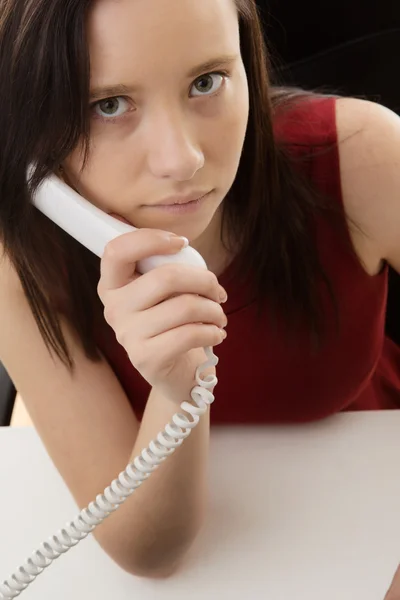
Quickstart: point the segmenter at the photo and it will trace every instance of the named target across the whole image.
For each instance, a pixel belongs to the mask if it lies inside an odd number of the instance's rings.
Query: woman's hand
[[[120,236],[109,243],[101,261],[101,276],[98,287],[98,293],[104,305],[105,319],[115,332],[118,341],[125,349],[132,363],[153,388],[157,388],[164,396],[178,403],[189,399],[190,392],[195,384],[195,369],[207,359],[202,347],[220,345],[226,336],[223,329],[228,321],[220,304],[226,299],[225,291],[219,284],[216,276],[204,268],[181,264],[170,264],[159,267],[143,275],[136,273],[136,263],[142,259],[156,255],[167,255],[176,253],[184,247],[184,239],[164,231],[149,229],[141,229]],[[206,374],[213,374],[215,369],[211,368]]]

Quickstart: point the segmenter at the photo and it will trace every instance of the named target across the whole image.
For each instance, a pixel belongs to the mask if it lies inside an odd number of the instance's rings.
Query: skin
[[[232,0],[207,0],[200,2],[181,0],[171,19],[171,0],[100,0],[94,4],[89,21],[89,39],[92,77],[91,90],[118,85],[136,89],[105,102],[110,93],[105,91],[91,111],[91,133],[92,149],[88,165],[81,174],[82,155],[78,148],[64,164],[68,179],[80,193],[104,211],[118,215],[139,228],[156,228],[186,236],[194,247],[199,250],[214,271],[226,261],[219,239],[221,205],[235,178],[243,145],[248,118],[249,103],[247,79],[240,53],[237,10]],[[166,197],[187,194],[197,190],[213,192],[201,209],[189,215],[168,214],[149,205],[158,203]],[[222,56],[231,56],[232,60],[189,76],[189,72],[205,62]],[[225,71],[226,75],[210,74]]]
[[[89,22],[89,38],[92,74],[91,90],[119,85],[136,88],[121,94],[104,93],[95,99],[104,101],[92,106],[91,135],[92,146],[89,163],[82,173],[82,154],[78,148],[64,164],[67,179],[84,196],[100,208],[141,228],[160,229],[186,236],[203,255],[211,271],[219,275],[228,260],[219,240],[221,205],[235,178],[243,145],[249,108],[247,80],[240,54],[236,7],[231,0],[180,0],[179,11],[171,11],[171,0],[100,0],[94,3]],[[400,123],[396,115],[378,105],[360,100],[344,99],[337,102],[337,122],[343,198],[348,215],[362,226],[365,236],[355,229],[350,232],[357,253],[367,273],[372,277],[378,273],[386,260],[398,271],[400,267],[400,205],[398,194],[400,187],[399,169]],[[173,215],[148,206],[169,196],[213,189],[212,194],[199,210],[189,215]],[[222,55],[230,55],[234,58],[226,65],[216,65],[211,71],[226,70],[227,75],[211,75],[205,70],[196,73],[201,79],[187,75],[194,67]],[[398,573],[386,598],[399,598]]]

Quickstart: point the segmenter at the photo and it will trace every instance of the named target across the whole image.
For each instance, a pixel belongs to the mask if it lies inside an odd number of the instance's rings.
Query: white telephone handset
[[[90,533],[108,516],[118,508],[151,474],[164,460],[176,450],[189,435],[209,406],[215,399],[210,389],[215,387],[218,379],[212,375],[201,379],[201,373],[210,366],[217,366],[218,360],[211,348],[204,348],[208,360],[196,370],[196,385],[191,392],[192,404],[186,401],[181,404],[181,410],[190,415],[191,419],[181,413],[176,413],[171,421],[157,437],[99,496],[72,521],[41,545],[24,564],[12,575],[0,585],[0,600],[8,600],[18,596],[57,558],[69,550]],[[100,258],[107,243],[119,235],[132,231],[134,228],[108,215],[90,203],[54,175],[50,175],[39,187],[33,198],[34,205],[49,218]],[[164,263],[181,262],[207,268],[204,260],[193,248],[188,247],[174,255],[150,257],[138,263],[138,271],[142,274]]]
[[[85,199],[55,175],[50,175],[41,185],[37,191],[33,200],[34,205],[49,218],[100,258],[103,254],[106,244],[117,236],[134,230],[135,228],[118,220],[102,211]],[[206,268],[206,263],[199,253],[189,246],[176,254],[167,256],[156,256],[145,259],[138,263],[138,271],[142,274],[162,264],[174,262],[185,263]]]

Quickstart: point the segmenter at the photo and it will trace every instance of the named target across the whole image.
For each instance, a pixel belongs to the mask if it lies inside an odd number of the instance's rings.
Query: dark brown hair
[[[54,171],[83,139],[88,147],[89,61],[86,33],[86,18],[92,0],[1,0],[0,9],[0,240],[19,276],[32,311],[47,347],[72,369],[73,365],[61,328],[60,313],[66,317],[75,330],[88,357],[94,360],[100,358],[95,339],[95,329],[103,322],[102,307],[97,294],[99,260],[36,210],[31,203],[31,194],[48,174]],[[273,116],[276,110],[301,98],[303,92],[271,88],[269,80],[269,65],[260,22],[254,0],[236,0],[239,14],[242,55],[249,82],[251,107],[243,153],[235,182],[224,203],[224,221],[237,241],[237,262],[239,271],[254,271],[257,297],[261,306],[267,304],[273,313],[278,308],[289,325],[299,320],[307,325],[311,334],[319,332],[320,320],[317,283],[324,275],[309,228],[310,217],[323,208],[324,203],[295,169],[287,152],[274,141]],[[25,180],[28,166],[34,160],[36,168],[30,183]]]

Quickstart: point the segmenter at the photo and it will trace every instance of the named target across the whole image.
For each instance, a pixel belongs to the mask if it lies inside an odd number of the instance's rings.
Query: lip
[[[198,194],[184,197],[173,197],[174,200],[181,200],[178,202],[171,202],[172,197],[163,200],[162,203],[150,205],[143,205],[144,208],[159,209],[165,213],[182,214],[194,212],[207,200],[214,190],[213,189],[199,196],[197,195]],[[109,213],[109,215],[126,224],[132,225],[128,220],[115,213]]]
[[[206,191],[197,191],[190,194],[179,196],[171,196],[164,199],[160,202],[156,203],[150,206],[172,206],[189,204],[194,202],[199,201],[209,194],[211,190]]]
[[[184,199],[182,197],[180,198],[181,202],[177,202],[171,203],[171,199],[167,199],[169,203],[150,205],[145,206],[145,208],[149,208],[152,210],[158,210],[164,213],[168,213],[176,215],[181,215],[193,213],[197,211],[208,199],[214,190],[210,190],[210,191],[203,195],[189,201],[187,197],[185,202],[181,201]]]

